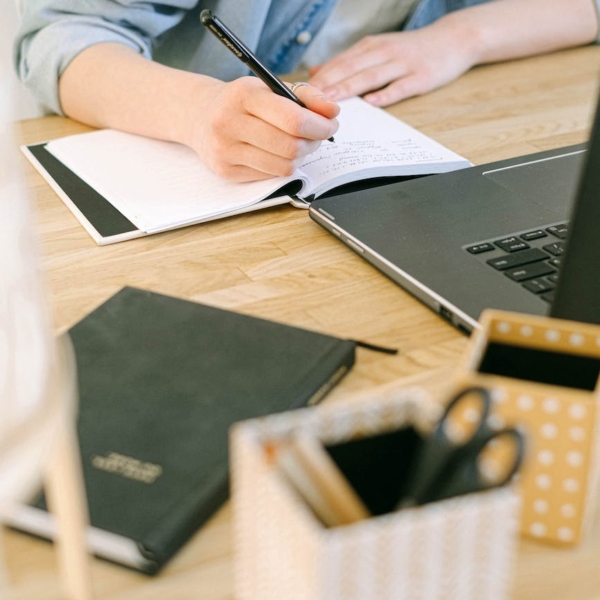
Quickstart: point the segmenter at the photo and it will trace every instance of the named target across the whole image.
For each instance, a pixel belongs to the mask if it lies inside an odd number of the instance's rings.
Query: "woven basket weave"
[[[417,389],[407,389],[391,397],[320,406],[244,422],[236,426],[232,433],[232,497],[234,516],[236,600],[442,600],[500,600],[508,596],[518,524],[518,498],[510,487],[460,497],[375,517],[344,527],[325,528],[267,460],[265,444],[280,441],[299,429],[312,433],[325,443],[337,443],[407,426],[424,427],[438,412]]]

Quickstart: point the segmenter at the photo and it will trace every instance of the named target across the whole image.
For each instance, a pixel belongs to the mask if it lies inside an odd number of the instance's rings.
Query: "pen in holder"
[[[396,511],[398,500],[405,492],[412,461],[424,435],[432,431],[441,411],[418,390],[407,389],[392,396],[313,407],[240,423],[232,431],[231,473],[234,524],[235,584],[237,600],[365,600],[371,598],[379,600],[480,599],[499,600],[507,597],[518,525],[518,498],[511,486],[505,485]],[[323,463],[311,459],[303,463],[311,449],[304,448],[294,454],[295,465],[282,468],[279,457],[290,442],[305,439],[318,440],[358,495],[359,503],[350,505],[349,520],[327,526],[322,514],[308,503],[304,494],[298,492],[295,468],[303,465],[305,473]],[[327,487],[319,490],[327,497]]]
[[[598,402],[600,394],[600,327],[596,325],[494,310],[483,312],[480,322],[481,327],[473,333],[457,378],[457,385],[480,385],[490,388],[501,425],[514,425],[526,431],[529,449],[528,458],[518,481],[522,497],[521,527],[523,535],[563,545],[573,545],[581,540],[594,509],[599,467]]]

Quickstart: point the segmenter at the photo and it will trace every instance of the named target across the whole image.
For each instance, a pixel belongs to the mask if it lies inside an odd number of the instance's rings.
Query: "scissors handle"
[[[451,399],[432,434],[422,442],[422,446],[417,456],[407,483],[407,493],[397,506],[402,507],[439,500],[456,495],[479,491],[503,485],[509,481],[521,465],[525,449],[523,435],[517,430],[511,427],[493,431],[487,424],[492,402],[489,391],[484,387],[474,386],[462,390]],[[502,477],[491,478],[483,475],[480,463],[481,455],[490,442],[508,437],[508,442],[512,444],[512,462],[507,463],[508,467],[502,471]],[[453,439],[451,430],[454,416],[459,415],[458,421],[464,420],[461,404],[466,403],[468,397],[476,399],[480,407],[477,418],[473,420],[474,429],[459,442]]]
[[[492,404],[491,396],[489,390],[480,386],[472,386],[459,391],[447,404],[443,414],[434,430],[433,437],[439,439],[446,438],[448,442],[455,446],[468,444],[480,437],[486,437],[490,430],[487,425],[489,415],[490,415]],[[465,420],[467,416],[464,405],[468,404],[470,399],[476,401],[479,412],[472,417],[474,428],[471,433],[462,440],[452,440],[451,437],[452,422],[456,415],[459,415],[458,420]]]
[[[507,484],[519,469],[523,461],[525,450],[524,436],[516,428],[504,428],[489,433],[484,437],[479,438],[476,444],[471,444],[457,450],[452,457],[441,475],[429,491],[430,497],[436,500],[440,500],[464,494],[483,491]],[[482,455],[489,444],[499,442],[504,439],[510,445],[511,456],[504,461],[501,469],[485,469],[482,465]]]

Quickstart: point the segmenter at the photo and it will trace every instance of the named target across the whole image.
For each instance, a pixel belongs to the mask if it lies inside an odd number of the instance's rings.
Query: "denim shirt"
[[[58,79],[73,58],[87,47],[101,42],[118,42],[128,45],[144,56],[163,64],[229,81],[249,73],[245,65],[230,53],[199,23],[199,12],[205,8],[212,9],[275,73],[289,73],[295,70],[309,42],[326,20],[337,0],[175,0],[163,0],[159,3],[121,0],[21,0],[22,10],[21,25],[15,40],[14,58],[18,75],[45,109],[62,115],[58,94]],[[405,24],[404,29],[415,29],[429,24],[449,12],[491,0],[421,0]]]

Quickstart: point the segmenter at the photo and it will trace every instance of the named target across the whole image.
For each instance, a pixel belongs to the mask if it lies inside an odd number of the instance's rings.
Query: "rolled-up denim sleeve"
[[[14,60],[18,76],[44,108],[63,115],[58,92],[58,79],[72,60],[85,49],[98,43],[115,42],[127,45],[148,58],[152,57],[153,47],[160,35],[178,24],[190,8],[198,3],[193,0],[180,0],[166,1],[162,4],[132,0],[22,0],[21,24],[14,42]]]

